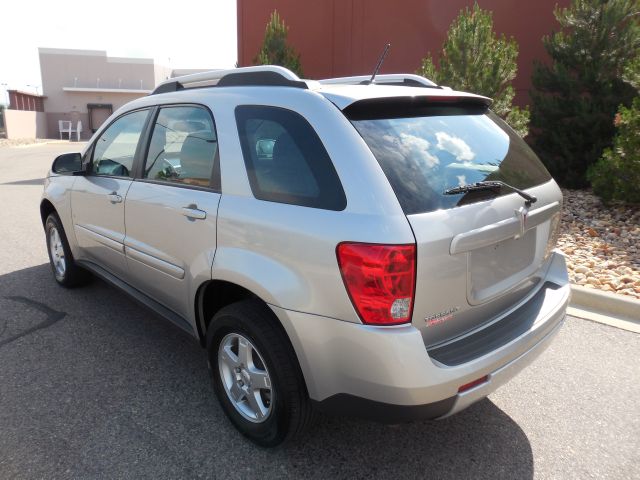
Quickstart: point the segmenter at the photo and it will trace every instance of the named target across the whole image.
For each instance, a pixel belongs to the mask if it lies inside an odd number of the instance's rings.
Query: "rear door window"
[[[551,176],[534,153],[522,139],[496,115],[488,111],[478,112],[476,108],[467,112],[459,108],[446,109],[436,108],[432,116],[424,109],[416,116],[394,116],[382,119],[378,113],[368,119],[360,112],[352,122],[375,156],[387,177],[406,215],[445,209],[510,193],[506,188],[499,191],[478,191],[454,195],[443,195],[446,189],[480,181],[501,181],[523,190],[549,181]]]
[[[330,158],[317,134],[305,119],[295,112],[282,108],[266,106],[247,106],[238,106],[235,112],[240,141],[251,189],[256,198],[263,200],[331,210],[343,210],[346,205],[346,198],[337,174]]]
[[[144,167],[143,178],[151,180],[201,187],[212,187],[218,190],[216,178],[219,178],[218,145],[216,132],[211,116],[204,108],[196,106],[171,106],[161,108],[155,120]],[[215,181],[212,186],[212,176]]]

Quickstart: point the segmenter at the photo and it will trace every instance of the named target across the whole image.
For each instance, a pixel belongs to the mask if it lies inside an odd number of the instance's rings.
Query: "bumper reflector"
[[[473,381],[463,385],[459,387],[458,392],[458,393],[462,393],[471,389],[477,386],[487,382],[489,378],[488,375],[486,375]]]

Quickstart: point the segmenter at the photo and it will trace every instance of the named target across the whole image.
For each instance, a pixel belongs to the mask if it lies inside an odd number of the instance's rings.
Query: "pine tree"
[[[623,71],[623,80],[633,87],[640,95],[640,56],[631,59],[625,67]]]
[[[276,10],[274,10],[266,27],[263,45],[254,60],[254,64],[259,65],[279,65],[285,67],[302,77],[302,69],[300,61],[300,57],[291,46],[287,44],[288,28]]]
[[[493,98],[492,110],[505,119],[522,137],[527,135],[529,115],[528,109],[522,110],[512,104],[515,93],[511,83],[517,72],[518,45],[513,38],[507,40],[504,35],[498,37],[493,29],[492,12],[481,9],[476,2],[472,9],[464,8],[450,26],[439,59],[439,70],[435,65],[430,52],[423,60],[421,67],[417,73],[431,79],[437,83],[449,86],[457,90],[468,91]]]
[[[536,63],[533,76],[531,129],[534,148],[554,177],[567,187],[580,188],[588,185],[586,174],[588,168],[598,160],[604,149],[611,146],[615,130],[613,119],[620,104],[629,106],[635,94],[634,88],[624,80],[625,67],[640,52],[639,0],[574,0],[566,10],[556,7],[554,14],[562,29],[543,39],[544,46],[552,60],[551,64]]]
[[[630,108],[621,106],[613,122],[616,128],[617,133],[613,141],[613,147],[605,149],[601,158],[587,170],[587,176],[592,185],[594,193],[601,197],[606,203],[613,200],[631,203],[640,204],[640,190],[638,186],[640,182],[640,57],[636,57],[629,62],[624,69],[623,79],[636,89],[637,94]]]

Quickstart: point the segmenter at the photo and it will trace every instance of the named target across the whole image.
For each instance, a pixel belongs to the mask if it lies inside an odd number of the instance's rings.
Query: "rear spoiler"
[[[343,113],[351,120],[394,118],[443,115],[484,114],[489,108],[493,100],[483,96],[460,93],[460,95],[430,95],[374,98],[360,100],[353,103],[344,109]]]

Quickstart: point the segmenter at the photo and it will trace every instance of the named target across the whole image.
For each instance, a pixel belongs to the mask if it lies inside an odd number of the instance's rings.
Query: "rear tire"
[[[45,224],[45,229],[47,249],[52,270],[57,283],[66,288],[71,288],[83,285],[90,281],[91,277],[90,273],[76,264],[72,255],[66,235],[59,217],[56,213],[51,213],[47,218]]]
[[[227,417],[242,434],[258,445],[265,447],[273,447],[302,434],[314,420],[314,413],[295,354],[285,334],[268,308],[258,300],[245,300],[222,308],[212,319],[207,334],[207,346],[210,370],[215,393]]]

